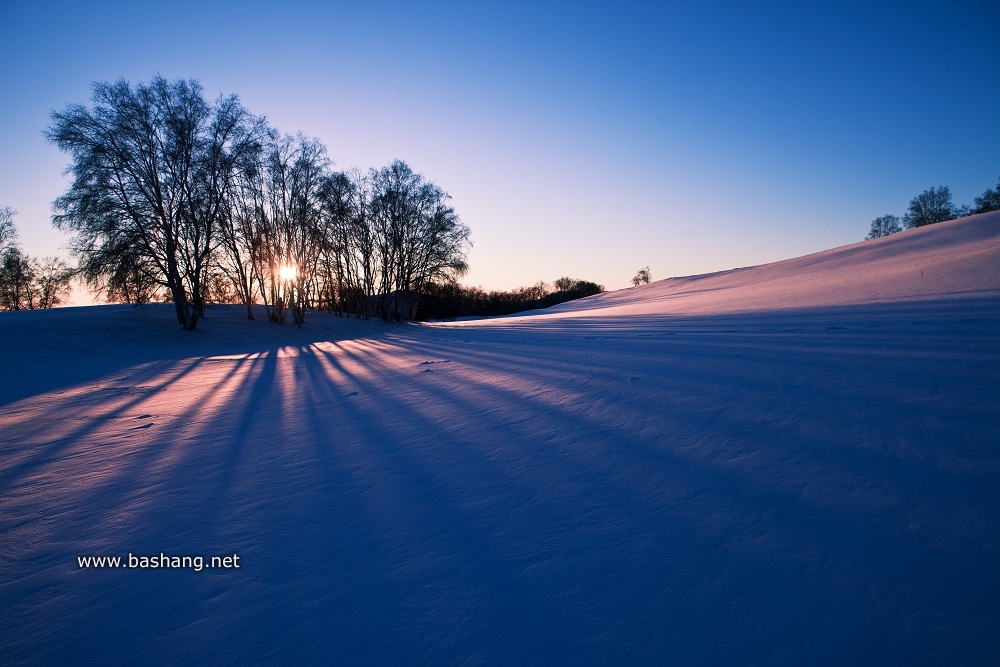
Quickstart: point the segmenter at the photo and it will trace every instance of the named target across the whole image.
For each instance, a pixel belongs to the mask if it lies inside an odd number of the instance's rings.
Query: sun
[[[297,274],[297,270],[295,266],[289,265],[283,265],[279,267],[279,276],[282,281],[290,281],[294,280]]]

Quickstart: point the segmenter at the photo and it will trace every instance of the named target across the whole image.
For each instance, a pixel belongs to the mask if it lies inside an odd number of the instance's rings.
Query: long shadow
[[[708,462],[698,463],[683,456],[679,458],[672,453],[658,447],[652,459],[643,459],[656,463],[655,470],[672,469],[680,477],[713,481],[703,485],[710,489],[726,488],[744,505],[769,508],[773,515],[775,508],[787,507],[768,519],[766,523],[779,525],[796,513],[803,513],[795,504],[801,501],[801,482],[793,480],[780,489],[763,489],[743,475],[734,476],[734,470],[726,471]],[[814,516],[799,529],[804,542],[799,547],[805,549],[808,544],[820,544],[831,541],[824,533],[836,525],[836,535],[849,538],[848,545],[870,544],[874,554],[869,562],[876,562],[880,555],[900,553],[901,544],[891,540],[887,543],[876,527],[869,524],[855,526],[849,517],[827,507],[818,506],[807,511]],[[618,493],[606,504],[610,507],[628,508],[635,505],[628,497]],[[529,430],[518,435],[514,440],[540,444]],[[565,467],[565,462],[546,459],[546,469],[554,472],[560,467]],[[478,458],[453,466],[457,470],[466,471],[474,467]],[[585,426],[585,431],[601,433],[601,424],[591,424]],[[510,405],[511,397],[505,396],[495,401],[502,405]],[[390,412],[405,414],[403,406],[394,404]],[[584,509],[587,505],[587,499],[582,498],[574,505]],[[566,422],[579,421],[579,417],[567,414],[564,418]],[[462,415],[476,414],[466,408],[455,411]],[[453,395],[448,397],[450,405],[462,403]],[[852,467],[863,468],[868,461],[858,461]],[[641,481],[642,474],[638,480],[634,475],[628,480],[633,484]],[[477,397],[480,405],[489,403],[489,399]],[[613,432],[599,435],[599,439],[615,436]],[[741,554],[744,559],[753,560],[752,554]],[[507,433],[517,429],[516,425],[505,429]],[[464,395],[473,393],[466,385]],[[563,478],[567,475],[554,474],[555,478]],[[409,462],[408,465],[416,465],[420,462]],[[612,464],[613,458],[609,457],[608,464]],[[591,486],[590,491],[599,490]]]
[[[906,493],[899,494],[901,500],[911,502],[929,491],[931,499],[937,497],[938,501],[932,500],[922,508],[903,506],[900,511],[910,510],[911,515],[918,516],[923,512],[935,509],[934,504],[940,505],[940,499],[948,499],[945,505],[966,495],[970,489],[963,489],[963,484],[973,483],[977,500],[968,507],[976,507],[978,501],[983,501],[982,507],[992,507],[996,505],[995,499],[991,499],[989,476],[975,475],[971,479],[967,473],[960,474],[939,467],[933,469],[923,466],[923,470],[910,468],[896,471],[900,477],[892,481],[898,484],[903,482],[908,488]],[[856,477],[860,480],[864,479],[864,471],[877,462],[871,453],[859,452],[854,461],[844,460],[841,443],[829,441],[825,442],[820,438],[818,443],[819,454],[811,453],[817,471],[822,472],[823,468],[836,463],[845,468],[856,472]],[[975,588],[976,576],[985,575],[984,581],[990,581],[991,588],[996,584],[995,579],[979,566],[976,567],[977,575],[966,577],[963,583],[963,589],[967,594]],[[809,481],[803,476],[801,481],[792,480],[785,483],[785,487],[805,486]],[[502,405],[508,405],[513,398],[509,396],[496,402]],[[447,350],[447,355],[454,359],[456,355],[455,349]],[[945,529],[945,534],[951,533],[947,525],[943,524],[939,528]],[[515,361],[508,357],[508,369]],[[916,552],[928,553],[926,546]],[[883,515],[879,520],[884,521],[891,518]],[[831,397],[821,397],[815,400],[823,401]],[[983,539],[975,541],[983,547]],[[965,554],[970,557],[975,551],[970,551]],[[982,452],[979,459],[985,463]],[[981,599],[980,604],[974,608],[982,609]],[[986,451],[986,458],[992,456]],[[817,525],[827,525],[823,521]],[[994,460],[992,470],[996,469]],[[871,355],[877,356],[878,350]],[[987,405],[990,398],[985,398]],[[538,360],[530,359],[533,363]],[[469,395],[467,391],[462,395]],[[996,409],[993,413],[995,419]]]
[[[253,354],[265,349],[347,337],[379,335],[388,328],[379,321],[364,321],[311,312],[303,329],[269,323],[261,307],[255,307],[256,321],[247,320],[243,306],[212,307],[195,332],[183,332],[177,324],[170,304],[152,304],[139,309],[128,306],[100,306],[0,313],[0,342],[5,349],[19,351],[5,359],[3,380],[0,384],[0,409],[29,397],[92,383],[102,378],[109,378],[142,364],[174,361],[184,358]]]
[[[410,590],[396,602],[400,616],[412,629],[403,636],[422,636],[416,625],[432,633],[424,637],[420,649],[423,660],[457,662],[475,652],[474,647],[490,641],[496,650],[510,641],[508,651],[518,655],[517,641],[529,646],[535,660],[557,660],[560,648],[551,633],[556,610],[550,601],[538,595],[534,583],[518,578],[515,563],[500,554],[496,533],[503,531],[495,516],[488,519],[479,511],[462,509],[470,502],[467,484],[451,484],[441,468],[442,463],[464,478],[484,479],[488,476],[475,470],[488,464],[474,457],[445,462],[439,458],[469,449],[469,444],[439,430],[428,429],[428,416],[413,411],[407,403],[384,391],[380,385],[355,374],[328,353],[327,360],[364,396],[372,397],[370,402],[356,401],[353,417],[368,426],[367,449],[361,455],[369,460],[368,476],[375,478],[383,496],[374,502],[381,508],[372,519],[387,529],[387,534],[409,535],[403,544],[390,545],[393,569],[408,568],[408,559],[418,559],[436,598],[446,598],[448,606],[464,610],[462,634],[457,636],[459,628],[428,627],[421,617],[429,603],[422,591]],[[460,409],[453,415],[442,415],[446,420],[461,415]],[[507,475],[507,471],[493,470],[491,474]],[[439,462],[428,466],[428,456]],[[491,657],[505,660],[499,652]],[[366,406],[371,404],[379,406],[377,411]]]
[[[126,388],[124,396],[135,396],[122,401],[115,401],[108,405],[99,399],[94,400],[88,391],[83,394],[83,399],[75,415],[73,408],[60,406],[57,421],[63,422],[75,417],[83,423],[78,427],[62,433],[46,445],[35,446],[30,454],[18,458],[17,462],[0,472],[0,493],[8,492],[14,480],[30,476],[33,469],[58,457],[60,453],[73,448],[77,443],[103,428],[118,415],[131,412],[148,401],[158,391],[162,391],[196,371],[201,362],[196,360],[177,370],[158,364],[139,372],[135,379],[139,381],[139,386],[152,386],[144,384],[158,382],[159,386],[152,391],[133,394]],[[39,432],[51,429],[50,423],[36,420],[24,428],[18,428],[20,420],[15,417],[6,428],[17,431],[22,442],[37,439]],[[100,413],[93,416],[89,414],[80,415],[79,410]],[[122,395],[121,389],[112,389],[112,394]],[[165,380],[163,373],[173,371]],[[28,412],[29,419],[35,416]]]
[[[936,408],[944,431],[974,413],[996,418],[998,369],[996,301],[912,310],[805,311],[780,317],[649,318],[630,331],[625,323],[539,323],[518,336],[487,327],[396,327],[376,341],[240,344],[256,358],[188,362],[174,376],[163,362],[129,373],[157,390],[104,404],[80,393],[51,403],[65,415],[99,407],[98,416],[146,411],[177,391],[188,411],[140,431],[84,452],[73,443],[94,442],[100,426],[18,422],[19,435],[42,448],[2,469],[3,509],[19,519],[0,528],[0,599],[8,610],[0,642],[8,660],[57,659],[75,651],[122,662],[137,658],[338,661],[349,663],[661,663],[666,657],[683,662],[842,662],[852,659],[963,662],[995,654],[998,536],[997,449],[970,451],[965,469],[893,449],[868,447],[882,432],[839,423],[833,409],[858,410],[872,392],[851,394],[833,360],[821,367],[821,378],[804,375],[821,353],[870,378],[922,363],[982,391],[967,412],[948,394]],[[246,567],[238,572],[147,572],[78,570],[69,563],[81,547],[97,553],[242,551]],[[953,463],[962,446],[921,430],[925,423],[892,429]],[[928,404],[929,386],[884,400],[911,418]],[[922,337],[898,350],[877,335],[879,329]],[[653,373],[672,378],[650,396],[641,383]],[[873,343],[867,351],[837,340],[845,332]],[[752,412],[768,409],[781,423],[757,426]],[[956,356],[946,346],[955,339],[971,345]]]

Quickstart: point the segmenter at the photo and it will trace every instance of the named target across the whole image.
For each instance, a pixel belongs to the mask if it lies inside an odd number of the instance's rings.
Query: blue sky
[[[655,279],[763,263],[859,241],[875,216],[903,213],[910,198],[931,186],[948,185],[960,205],[996,185],[1000,172],[1000,38],[1000,7],[995,3],[603,3],[212,3],[54,3],[5,1],[0,8],[0,204],[15,207],[24,247],[31,255],[54,255],[66,238],[50,227],[51,201],[65,189],[66,157],[43,140],[51,110],[88,100],[92,81],[147,80],[154,75],[200,79],[209,97],[231,92],[282,131],[320,137],[339,168],[381,166],[398,157],[445,189],[473,235],[468,283],[505,289],[568,275],[623,288],[638,268],[649,264]]]

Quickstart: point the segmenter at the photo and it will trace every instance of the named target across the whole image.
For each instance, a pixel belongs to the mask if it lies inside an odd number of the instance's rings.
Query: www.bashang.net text
[[[135,555],[130,552],[126,557],[101,555],[77,556],[78,569],[188,569],[198,572],[207,569],[240,569],[239,555],[235,553],[222,556],[211,556],[169,555],[161,553],[157,555]]]

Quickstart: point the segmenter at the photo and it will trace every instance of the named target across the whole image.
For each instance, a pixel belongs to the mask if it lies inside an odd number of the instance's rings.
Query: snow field
[[[671,279],[519,316],[431,325],[387,325],[310,312],[305,330],[247,321],[239,306],[214,309],[197,333],[179,331],[169,306],[105,306],[0,315],[0,337],[9,355],[0,392],[0,650],[5,662],[291,662],[350,664],[700,664],[992,663],[1000,653],[1000,510],[1000,214],[986,214],[775,264],[700,277]],[[80,570],[77,555],[240,554],[239,570]]]

